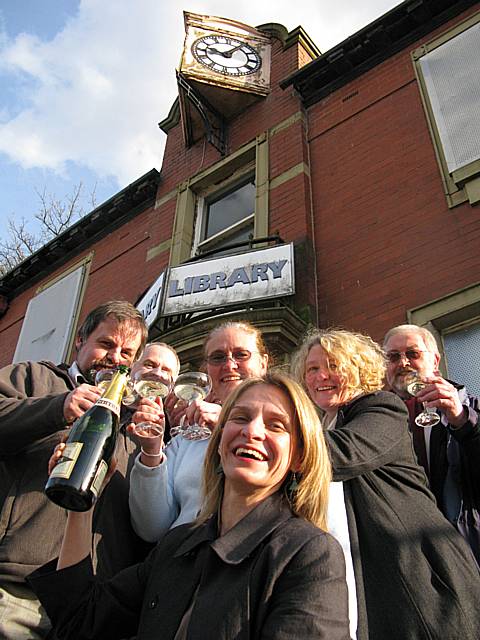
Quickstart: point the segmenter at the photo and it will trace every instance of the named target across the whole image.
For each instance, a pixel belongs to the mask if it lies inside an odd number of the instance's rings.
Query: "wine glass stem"
[[[427,408],[426,403],[422,403],[422,405],[423,411],[429,414],[435,414],[437,413],[435,409],[436,408],[428,407]]]

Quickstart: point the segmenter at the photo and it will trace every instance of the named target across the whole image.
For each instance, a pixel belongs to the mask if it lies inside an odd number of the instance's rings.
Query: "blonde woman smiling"
[[[357,638],[361,640],[430,640],[434,638],[459,638],[473,640],[480,638],[480,618],[478,611],[480,592],[480,576],[470,550],[463,539],[437,508],[422,468],[417,464],[408,427],[406,405],[394,394],[382,390],[385,371],[385,359],[381,349],[370,337],[338,329],[314,330],[303,343],[293,361],[293,370],[323,414],[329,427],[325,435],[333,465],[333,480],[342,484],[337,497],[337,518],[341,528],[340,537],[348,537],[355,578],[358,617]]]
[[[128,569],[107,582],[97,583],[92,575],[89,556],[91,513],[70,513],[60,558],[37,572],[30,581],[55,625],[56,636],[61,640],[84,640],[88,638],[120,639],[134,635],[140,640],[182,640],[186,639],[245,640],[344,640],[348,639],[347,600],[343,555],[338,543],[320,528],[325,526],[328,490],[331,468],[319,420],[309,399],[297,383],[283,375],[273,373],[264,379],[250,379],[234,390],[225,403],[207,450],[203,485],[207,494],[197,523],[180,526],[168,531],[144,563]]]

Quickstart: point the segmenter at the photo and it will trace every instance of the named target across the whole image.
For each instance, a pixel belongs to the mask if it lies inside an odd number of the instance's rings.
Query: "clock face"
[[[261,58],[259,54],[252,46],[241,40],[216,34],[212,34],[201,37],[192,44],[192,54],[199,63],[215,72],[235,77],[249,75],[258,71],[261,66]]]

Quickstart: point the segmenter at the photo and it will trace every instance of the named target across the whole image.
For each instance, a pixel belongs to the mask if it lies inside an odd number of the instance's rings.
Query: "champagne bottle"
[[[51,501],[66,509],[76,511],[86,511],[92,507],[96,500],[108,469],[108,464],[115,448],[119,422],[121,400],[127,383],[129,370],[126,366],[120,365],[104,393],[84,415],[76,420],[71,429],[61,458],[52,471],[45,487],[46,494]]]

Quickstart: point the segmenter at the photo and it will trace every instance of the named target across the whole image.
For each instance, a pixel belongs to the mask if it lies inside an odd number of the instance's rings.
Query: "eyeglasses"
[[[206,357],[206,362],[211,365],[218,366],[224,364],[230,359],[236,363],[248,361],[251,357],[253,353],[259,353],[244,349],[242,350],[236,350],[231,352],[231,355],[228,355],[224,352],[214,352],[207,356]]]
[[[425,353],[426,351],[417,350],[413,349],[409,349],[405,352],[399,351],[391,351],[386,353],[387,358],[391,363],[395,363],[404,357],[411,361],[416,360],[420,358],[422,353]]]

